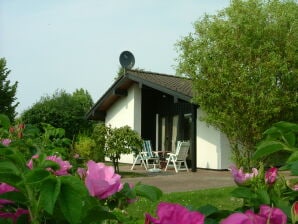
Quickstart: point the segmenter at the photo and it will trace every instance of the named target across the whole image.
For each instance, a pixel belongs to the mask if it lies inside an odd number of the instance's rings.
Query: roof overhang
[[[189,102],[191,101],[192,97],[185,95],[174,90],[172,90],[161,85],[151,82],[147,80],[142,79],[132,74],[128,73],[125,75],[131,80],[140,84],[141,85],[145,85],[149,87],[157,90],[172,96],[176,98],[178,98],[186,101]]]
[[[98,120],[103,121],[105,120],[106,112],[119,98],[127,96],[128,90],[134,83],[138,83],[141,88],[144,85],[156,90],[160,91],[166,94],[173,96],[175,100],[180,99],[189,102],[191,102],[192,97],[166,87],[155,82],[150,81],[140,77],[138,75],[134,74],[128,70],[126,74],[117,79],[113,84],[103,95],[93,106],[86,115],[86,118],[90,120]]]
[[[112,104],[120,98],[120,97],[127,96],[127,91],[129,88],[133,83],[134,82],[130,80],[125,76],[121,76],[118,80],[114,82],[114,83],[103,95],[92,107],[86,115],[86,118],[92,120],[99,120],[104,121],[105,119],[106,112]]]

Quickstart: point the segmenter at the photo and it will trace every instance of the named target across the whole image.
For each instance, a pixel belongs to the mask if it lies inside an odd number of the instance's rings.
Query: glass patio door
[[[158,129],[158,142],[159,150],[166,151],[170,151],[175,152],[177,139],[178,133],[179,115],[174,115],[176,116],[160,116],[159,118],[159,122],[157,122],[159,126]]]

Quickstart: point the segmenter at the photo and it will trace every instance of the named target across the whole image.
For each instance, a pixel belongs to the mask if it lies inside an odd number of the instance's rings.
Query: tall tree
[[[16,111],[15,110],[19,103],[15,103],[16,99],[16,93],[18,82],[11,84],[10,80],[8,80],[8,76],[10,72],[10,70],[8,70],[6,66],[6,62],[5,58],[0,58],[0,113],[5,114],[8,116],[11,121],[13,121],[16,115]]]
[[[261,139],[263,131],[276,122],[281,120],[298,122],[298,73],[298,5],[296,1],[288,0],[283,1],[273,0],[232,0],[230,6],[214,15],[206,15],[194,24],[195,31],[182,39],[177,44],[177,49],[179,53],[177,70],[177,74],[189,76],[193,81],[195,95],[194,100],[206,113],[204,120],[226,134],[232,146],[234,158],[239,165],[251,166],[250,159],[256,144]]]
[[[93,103],[92,99],[88,91],[82,89],[78,89],[72,94],[67,93],[63,90],[57,91],[51,96],[42,97],[41,99],[30,108],[22,113],[21,118],[23,122],[33,124],[39,125],[42,123],[46,123],[50,124],[55,127],[64,129],[66,133],[65,136],[71,139],[80,132],[85,132],[92,131],[92,122],[85,119],[85,115],[91,107]]]

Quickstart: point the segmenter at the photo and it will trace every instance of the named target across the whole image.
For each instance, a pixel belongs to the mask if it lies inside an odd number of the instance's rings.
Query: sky
[[[0,0],[0,58],[5,58],[7,62],[7,68],[11,71],[7,79],[13,83],[18,82],[16,98],[19,103],[17,110],[19,114],[32,106],[44,96],[51,96],[57,91],[63,90],[70,94],[81,88],[88,91],[95,103],[113,83],[120,67],[119,58],[122,51],[129,51],[134,55],[135,61],[134,67],[153,72],[175,75],[176,59],[179,55],[175,46],[177,42],[194,31],[193,23],[200,19],[206,14],[214,14],[229,5],[229,0],[107,0]]]

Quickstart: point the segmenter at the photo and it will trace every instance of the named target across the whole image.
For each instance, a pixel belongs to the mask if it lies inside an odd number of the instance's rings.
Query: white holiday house
[[[139,133],[143,139],[151,140],[154,149],[161,151],[172,151],[176,146],[177,141],[182,140],[190,140],[191,144],[189,159],[191,170],[195,172],[197,168],[217,169],[218,170],[227,169],[231,162],[230,158],[231,154],[230,146],[224,133],[220,132],[199,119],[203,112],[198,105],[192,103],[192,85],[191,80],[181,77],[136,70],[126,70],[125,74],[116,80],[112,85],[94,105],[87,114],[87,119],[102,121],[107,125],[114,127],[119,127],[128,125]],[[122,155],[120,162],[129,163],[133,163],[133,154],[129,155]]]

